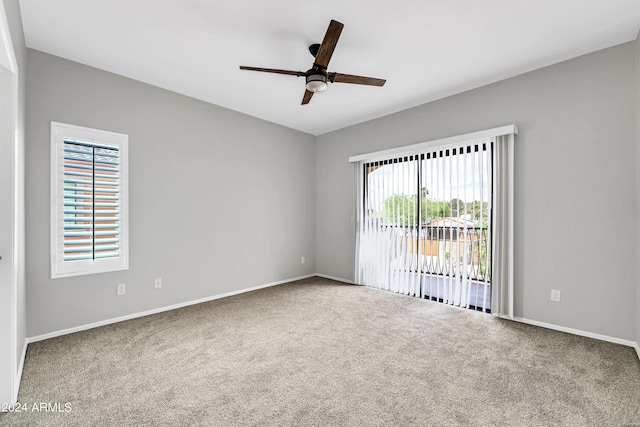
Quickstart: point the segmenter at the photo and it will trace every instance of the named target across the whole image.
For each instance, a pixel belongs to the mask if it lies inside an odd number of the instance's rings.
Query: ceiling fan
[[[328,72],[327,68],[335,48],[344,25],[332,19],[321,44],[313,44],[309,46],[309,51],[315,58],[312,68],[305,72],[299,71],[293,71],[277,69],[240,66],[240,70],[248,70],[305,77],[306,81],[305,92],[302,101],[302,105],[308,104],[315,92],[320,92],[326,90],[328,86],[327,82],[334,83],[345,83],[376,86],[383,86],[387,80],[382,79],[345,74],[332,72]]]

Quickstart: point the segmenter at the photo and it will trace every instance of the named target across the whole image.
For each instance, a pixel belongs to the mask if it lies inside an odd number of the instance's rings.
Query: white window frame
[[[50,214],[51,224],[50,228],[51,250],[51,279],[124,270],[129,268],[128,185],[128,135],[124,134],[56,122],[51,121],[51,187]],[[119,151],[119,237],[120,241],[119,256],[111,258],[87,260],[64,261],[64,139],[70,139],[106,145],[117,146]]]

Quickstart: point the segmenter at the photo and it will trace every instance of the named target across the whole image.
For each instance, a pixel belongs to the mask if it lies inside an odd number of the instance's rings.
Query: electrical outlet
[[[302,264],[306,263],[305,262],[305,258],[304,256],[300,258],[301,265]]]
[[[118,284],[117,286],[117,290],[116,292],[117,296],[125,295],[126,291],[126,284]]]
[[[559,290],[552,289],[551,291],[551,295],[550,297],[551,301],[558,302],[560,302],[561,298],[561,291]]]
[[[154,288],[157,289],[162,288],[162,279],[160,278],[155,278],[154,281]]]

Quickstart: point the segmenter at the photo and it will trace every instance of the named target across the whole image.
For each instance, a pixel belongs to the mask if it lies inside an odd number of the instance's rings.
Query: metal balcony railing
[[[425,224],[421,227],[413,226],[383,225],[386,235],[392,239],[389,243],[393,246],[393,252],[399,257],[404,258],[406,262],[396,263],[409,271],[436,275],[462,278],[466,275],[465,279],[489,283],[491,279],[491,250],[490,231],[488,227],[431,226]]]

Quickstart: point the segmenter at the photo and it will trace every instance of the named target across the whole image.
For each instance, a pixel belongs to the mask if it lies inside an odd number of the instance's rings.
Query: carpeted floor
[[[0,414],[0,426],[217,426],[234,425],[367,426],[412,425],[435,426],[609,426],[640,425],[640,361],[632,348],[502,320],[487,315],[401,295],[313,278],[30,344],[28,348],[19,397],[27,412]]]

